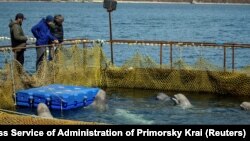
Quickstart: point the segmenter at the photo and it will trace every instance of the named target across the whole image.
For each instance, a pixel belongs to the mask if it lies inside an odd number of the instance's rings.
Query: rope
[[[1,112],[4,112],[12,114],[21,115],[26,116],[37,117],[39,116],[28,114],[22,113],[8,110],[2,109],[0,109]]]
[[[39,118],[48,119],[45,117],[43,117],[32,114],[28,114],[19,112],[13,111],[2,109],[0,109],[0,113],[1,112],[12,114],[24,116],[29,116],[35,118]],[[63,120],[65,119],[56,118],[53,118],[53,120],[60,120],[58,121]]]

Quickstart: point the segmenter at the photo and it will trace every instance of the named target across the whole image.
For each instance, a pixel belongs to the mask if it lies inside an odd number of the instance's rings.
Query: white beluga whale
[[[175,103],[176,104],[183,108],[184,109],[191,108],[192,106],[192,105],[185,95],[184,95],[180,93],[175,95],[174,96],[172,99]]]
[[[172,99],[172,97],[171,97],[166,94],[161,92],[160,94],[159,92],[155,98],[157,101],[160,101],[156,103],[163,104],[166,106],[166,105],[171,106],[175,105],[175,103]]]
[[[94,101],[91,105],[93,107],[98,110],[103,111],[105,111],[107,109],[106,98],[106,92],[104,90],[100,89],[97,94]]]
[[[243,110],[250,110],[250,102],[242,102],[240,106]]]
[[[158,93],[156,97],[156,100],[163,101],[167,101],[171,100],[171,99],[167,94],[163,93]]]
[[[138,114],[134,114],[127,110],[123,109],[115,109],[115,114],[113,115],[119,118],[128,122],[128,124],[140,124],[147,125],[154,124],[154,121],[145,119],[143,116],[144,115]]]
[[[42,103],[39,103],[37,109],[37,115],[41,117],[46,118],[52,119],[53,117],[51,114],[50,110],[49,109],[46,104]]]

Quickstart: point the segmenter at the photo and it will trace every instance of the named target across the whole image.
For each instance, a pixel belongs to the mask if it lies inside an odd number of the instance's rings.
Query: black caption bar
[[[123,137],[163,137],[179,139],[193,138],[208,139],[214,139],[218,137],[227,138],[233,138],[237,139],[248,140],[250,132],[250,125],[101,125],[85,126],[87,125],[81,126],[64,126],[60,125],[56,126],[45,125],[31,126],[13,126],[15,125],[10,126],[0,125],[0,136],[42,136],[74,136],[79,137],[77,136],[85,137],[83,136],[96,137],[102,136]]]

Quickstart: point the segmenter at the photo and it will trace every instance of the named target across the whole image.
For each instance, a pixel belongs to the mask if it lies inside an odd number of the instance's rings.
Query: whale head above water
[[[193,107],[192,106],[190,102],[185,95],[181,94],[178,94],[174,95],[175,96],[171,99],[175,102],[175,104],[180,106],[184,109],[189,108]]]
[[[107,109],[106,98],[106,92],[103,90],[99,90],[97,95],[96,96],[94,102],[90,105],[93,107],[98,110],[103,111],[105,111]]]
[[[250,110],[250,102],[242,102],[240,106],[242,108],[240,109],[246,110]]]
[[[171,99],[167,94],[163,93],[158,93],[156,97],[156,100],[165,101],[171,100]]]
[[[53,118],[53,116],[52,116],[50,111],[46,104],[42,103],[39,103],[37,109],[37,115],[44,118]]]

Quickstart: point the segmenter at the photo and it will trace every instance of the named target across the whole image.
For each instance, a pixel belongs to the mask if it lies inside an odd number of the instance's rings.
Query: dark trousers
[[[16,51],[15,54],[15,58],[23,67],[24,61],[24,51],[26,50],[22,50],[20,51]]]
[[[37,71],[42,62],[44,58],[44,54],[46,50],[46,48],[44,47],[38,47],[40,48],[36,48],[37,56],[36,65],[36,69]]]
[[[44,57],[47,57],[45,58],[48,62],[49,61],[53,60],[54,52],[54,48],[50,47],[47,47],[47,50],[46,47],[39,47],[41,48],[36,48],[37,56],[36,66],[36,70],[38,70],[39,67],[44,59]]]
[[[36,69],[37,71],[42,62],[44,58],[44,54],[42,54],[38,60],[37,58],[36,65]]]

